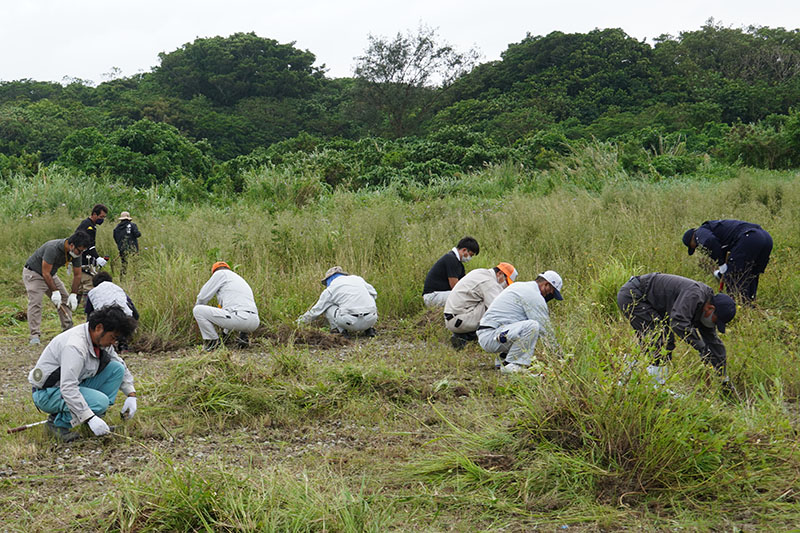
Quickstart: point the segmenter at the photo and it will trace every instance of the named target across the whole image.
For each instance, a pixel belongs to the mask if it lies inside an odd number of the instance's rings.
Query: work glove
[[[77,307],[78,303],[77,296],[75,293],[71,293],[68,297],[67,303],[71,310],[74,311]]]
[[[51,300],[54,305],[58,308],[61,304],[62,300],[62,295],[61,297],[60,291],[54,291],[51,295]]]
[[[714,277],[718,280],[720,280],[722,277],[723,273],[719,270],[715,270],[713,273]]]
[[[98,267],[104,267],[107,262],[107,260],[102,257],[99,257],[96,259],[96,263]]]
[[[121,413],[125,419],[132,419],[137,410],[137,401],[136,397],[132,396],[128,396],[125,401]]]
[[[87,422],[91,430],[96,436],[100,436],[108,434],[110,431],[108,424],[101,418],[97,416],[92,416]]]
[[[718,272],[723,275],[727,272],[728,269],[727,262],[719,267]]]

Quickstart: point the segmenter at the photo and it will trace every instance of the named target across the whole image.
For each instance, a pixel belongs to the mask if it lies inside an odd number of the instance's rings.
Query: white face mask
[[[507,280],[503,280],[500,284],[503,289],[507,288],[508,287],[508,283]]]
[[[712,330],[715,326],[715,324],[712,319],[713,317],[713,313],[707,317],[704,315],[701,316],[701,322],[705,327],[712,328]]]
[[[69,251],[70,256],[74,258],[77,258],[81,256],[81,253],[79,252]]]
[[[472,258],[472,256],[468,255],[466,255],[461,258],[461,262],[465,263],[469,262]]]

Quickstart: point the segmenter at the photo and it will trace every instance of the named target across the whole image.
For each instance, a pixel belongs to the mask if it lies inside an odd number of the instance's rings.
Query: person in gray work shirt
[[[90,245],[90,237],[84,231],[77,231],[67,239],[56,239],[48,241],[40,247],[27,259],[22,272],[22,280],[26,290],[28,300],[27,315],[31,345],[40,344],[42,308],[43,297],[47,294],[57,309],[63,331],[73,327],[72,312],[78,305],[77,295],[81,282],[81,254]],[[69,295],[63,283],[56,274],[60,267],[64,266],[70,261],[73,268],[73,281]]]
[[[618,306],[636,332],[642,345],[652,353],[652,361],[646,370],[662,385],[668,375],[667,365],[675,347],[675,334],[695,348],[703,361],[712,365],[724,379],[723,383],[728,383],[726,373],[726,349],[716,332],[724,333],[728,322],[736,315],[736,306],[730,296],[721,293],[715,294],[712,288],[704,284],[681,276],[657,273],[635,276],[622,286],[617,295]]]

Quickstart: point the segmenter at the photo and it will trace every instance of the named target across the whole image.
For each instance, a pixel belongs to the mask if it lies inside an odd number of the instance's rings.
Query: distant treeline
[[[454,176],[488,165],[510,162],[530,171],[549,169],[560,157],[592,142],[611,143],[627,173],[691,174],[707,160],[773,169],[800,167],[800,114],[791,107],[800,101],[800,31],[761,27],[731,29],[711,21],[699,30],[658,37],[653,45],[631,38],[619,29],[594,30],[588,33],[531,36],[510,45],[499,60],[473,66],[450,49],[452,65],[471,66],[457,78],[433,84],[429,72],[414,79],[391,76],[426,63],[403,53],[414,47],[413,36],[388,42],[372,38],[370,47],[358,61],[353,78],[329,79],[313,54],[251,33],[200,39],[159,57],[160,63],[153,71],[98,84],[75,79],[65,85],[31,80],[0,82],[0,177],[7,180],[12,173],[34,174],[40,166],[56,164],[93,175],[112,176],[137,187],[187,179],[206,189],[242,190],[246,173],[257,168],[282,165],[318,172],[331,187],[385,185],[398,180],[426,182],[434,178]],[[420,32],[417,52],[435,54],[434,34]]]

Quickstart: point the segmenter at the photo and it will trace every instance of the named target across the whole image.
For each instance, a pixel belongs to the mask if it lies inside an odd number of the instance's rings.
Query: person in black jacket
[[[719,266],[714,275],[725,282],[729,294],[743,298],[751,302],[755,300],[760,274],[764,272],[769,260],[773,245],[771,235],[757,224],[731,219],[706,221],[698,228],[691,228],[684,233],[683,242],[687,247],[691,256],[699,245]]]
[[[92,289],[92,278],[96,272],[95,266],[102,267],[106,264],[106,258],[100,257],[96,249],[96,237],[97,227],[103,223],[107,215],[108,211],[107,207],[102,204],[96,204],[93,208],[90,216],[81,222],[76,230],[86,232],[90,238],[90,246],[82,253],[81,268],[82,272],[80,288],[78,294],[78,301]]]
[[[651,351],[653,359],[647,371],[661,383],[667,378],[667,364],[675,347],[675,334],[695,348],[703,361],[712,365],[721,375],[725,377],[726,349],[716,332],[724,333],[728,322],[736,315],[736,304],[727,294],[715,294],[712,288],[702,283],[676,275],[651,273],[633,277],[620,288],[617,297],[618,306],[636,332],[643,347]]]
[[[122,271],[124,274],[126,267],[128,254],[139,252],[138,238],[142,236],[136,224],[132,222],[132,219],[128,211],[123,211],[120,216],[118,225],[114,228],[113,235],[114,239],[117,245],[122,265]]]

